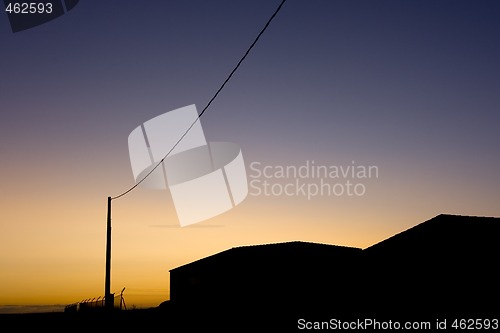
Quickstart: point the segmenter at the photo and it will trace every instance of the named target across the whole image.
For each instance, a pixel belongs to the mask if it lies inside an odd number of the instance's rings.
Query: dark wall
[[[278,307],[298,311],[305,304],[313,304],[317,302],[346,305],[354,300],[352,287],[359,274],[356,271],[361,253],[361,249],[297,242],[235,248],[201,260],[171,271],[171,300],[178,303],[218,306],[222,308],[226,307],[271,309]]]

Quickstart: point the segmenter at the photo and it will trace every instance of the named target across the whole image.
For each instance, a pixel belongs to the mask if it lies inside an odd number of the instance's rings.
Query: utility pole
[[[111,197],[108,197],[107,210],[107,227],[106,250],[106,265],[105,288],[105,307],[108,311],[113,309],[114,303],[114,298],[110,291],[110,285],[111,263]]]
[[[106,311],[112,311],[114,308],[114,294],[111,294],[110,290],[111,260],[111,201],[119,198],[127,194],[134,189],[148,177],[170,154],[177,146],[189,131],[208,108],[218,95],[228,82],[252,49],[271,22],[280,10],[286,0],[282,0],[280,4],[250,46],[226,79],[213,96],[208,103],[195,120],[184,133],[165,156],[157,163],[155,167],[151,170],[140,180],[136,179],[136,183],[126,191],[114,197],[108,197],[107,210],[107,216],[106,261],[105,291],[104,304]]]

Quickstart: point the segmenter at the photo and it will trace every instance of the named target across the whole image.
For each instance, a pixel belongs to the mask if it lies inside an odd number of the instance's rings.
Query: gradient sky
[[[235,246],[299,240],[364,248],[442,213],[500,217],[500,2],[492,0],[446,1],[416,0],[288,0],[259,42],[201,120],[208,141],[230,141],[240,145],[249,175],[252,161],[271,166],[299,166],[309,161],[326,166],[377,165],[379,178],[359,180],[366,188],[364,196],[276,196],[252,195],[231,211],[190,227],[180,228],[169,192],[138,188],[113,203],[113,236],[111,292],[119,293],[124,286],[127,306],[155,306],[169,297],[169,270]],[[82,0],[70,13],[32,29],[12,34],[6,13],[0,14],[0,305],[36,305],[67,304],[104,295],[107,196],[116,196],[134,185],[127,145],[128,134],[140,124],[162,113],[195,103],[201,112],[281,1],[257,0],[172,1]]]

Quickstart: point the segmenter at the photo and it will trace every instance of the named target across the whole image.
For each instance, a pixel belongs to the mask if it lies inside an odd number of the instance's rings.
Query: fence
[[[100,296],[96,298],[85,299],[79,302],[73,303],[65,306],[64,312],[72,313],[79,312],[104,311],[105,307],[105,297]],[[118,310],[126,310],[125,302],[123,296],[123,292],[125,289],[124,287],[122,291],[119,295],[111,294],[113,297],[113,309]]]

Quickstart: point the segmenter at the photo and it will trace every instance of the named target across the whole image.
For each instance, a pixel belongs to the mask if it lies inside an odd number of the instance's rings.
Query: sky
[[[207,140],[235,142],[241,148],[250,190],[244,201],[231,210],[191,226],[180,227],[170,192],[139,187],[112,202],[112,238],[111,291],[118,295],[123,288],[127,307],[150,307],[169,299],[169,270],[233,247],[291,241],[304,241],[365,248],[442,213],[464,215],[500,217],[500,130],[500,2],[491,0],[405,0],[288,0],[249,54],[200,120]],[[281,1],[257,0],[170,1],[83,0],[65,15],[31,29],[13,33],[5,11],[0,16],[0,312],[60,306],[104,295],[107,197],[119,195],[135,185],[127,142],[130,131],[148,120],[175,109],[194,104],[199,112],[205,107],[259,33]],[[372,174],[364,173],[332,174],[333,170],[365,170],[371,167]],[[329,175],[312,177],[314,166],[328,168]],[[299,170],[300,166],[310,174],[283,174],[282,170]]]

